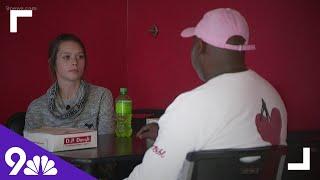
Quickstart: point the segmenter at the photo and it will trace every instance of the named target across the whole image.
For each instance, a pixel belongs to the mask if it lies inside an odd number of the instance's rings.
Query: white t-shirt
[[[185,159],[188,152],[210,149],[237,148],[244,148],[264,146],[272,144],[279,144],[286,145],[287,125],[287,114],[284,104],[276,90],[264,79],[251,70],[242,72],[222,74],[210,80],[204,84],[191,91],[179,95],[174,101],[166,110],[165,114],[159,119],[159,129],[158,136],[153,146],[146,152],[142,163],[135,168],[128,178],[130,180],[176,180],[178,177]]]

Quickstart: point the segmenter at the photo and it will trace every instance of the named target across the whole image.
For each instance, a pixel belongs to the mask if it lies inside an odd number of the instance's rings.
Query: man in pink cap
[[[142,138],[156,138],[154,145],[146,152],[142,163],[133,170],[128,179],[158,180],[173,180],[181,178],[181,172],[187,152],[212,149],[244,148],[286,144],[287,122],[287,114],[284,104],[276,90],[264,79],[252,70],[248,69],[245,64],[245,51],[255,49],[255,45],[249,45],[249,29],[245,18],[235,10],[227,8],[221,8],[207,12],[196,27],[186,29],[181,33],[181,37],[194,37],[193,46],[191,56],[193,67],[204,84],[190,91],[179,95],[168,108],[157,124],[150,124],[144,127],[137,135]]]

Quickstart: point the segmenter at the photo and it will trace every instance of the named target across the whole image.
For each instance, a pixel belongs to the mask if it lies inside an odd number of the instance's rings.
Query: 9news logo
[[[54,166],[55,166],[55,162],[53,160],[49,160],[47,156],[44,155],[40,157],[39,155],[34,156],[32,160],[30,160],[26,161],[26,154],[24,150],[18,147],[12,147],[6,151],[5,156],[5,161],[8,166],[12,168],[11,172],[8,174],[13,176],[17,175],[26,162],[27,167],[23,169],[24,174],[30,176],[36,176],[42,174],[40,175],[49,176],[55,175],[59,172],[58,171]],[[20,157],[17,161],[13,160],[13,155],[16,154]],[[41,168],[40,170],[40,166],[41,164]]]

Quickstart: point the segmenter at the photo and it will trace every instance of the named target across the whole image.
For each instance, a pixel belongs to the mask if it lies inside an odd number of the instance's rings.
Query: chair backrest
[[[6,127],[19,134],[22,136],[23,136],[23,132],[25,124],[25,117],[26,113],[24,112],[18,112],[16,113],[9,117],[9,118],[6,123]]]
[[[134,109],[132,114],[135,116],[135,115],[139,117],[137,118],[141,117],[146,118],[157,118],[161,117],[162,114],[164,114],[165,110],[161,109]]]
[[[209,150],[188,153],[183,167],[181,179],[194,180],[210,180],[214,179],[223,180],[240,180],[255,179],[264,180],[262,179],[271,180],[281,180],[283,169],[287,152],[287,146],[269,146],[267,147],[239,149],[231,149]]]

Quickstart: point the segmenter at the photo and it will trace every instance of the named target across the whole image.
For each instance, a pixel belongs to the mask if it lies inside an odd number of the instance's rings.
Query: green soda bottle
[[[120,94],[116,99],[115,107],[116,115],[116,130],[115,128],[116,136],[119,137],[131,137],[132,131],[131,125],[132,113],[132,101],[128,95],[127,94],[127,88],[120,88]]]

